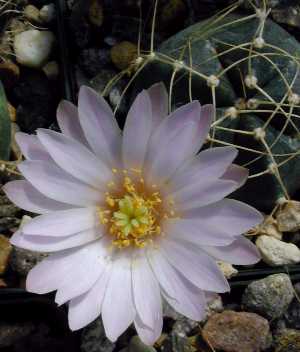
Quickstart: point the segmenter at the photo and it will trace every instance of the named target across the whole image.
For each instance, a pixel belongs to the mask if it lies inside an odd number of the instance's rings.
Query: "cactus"
[[[133,84],[133,95],[156,82],[163,81],[169,89],[170,97],[169,105],[170,109],[194,99],[199,99],[202,104],[214,103],[218,109],[209,135],[207,147],[227,145],[234,145],[240,152],[236,162],[250,169],[249,181],[233,196],[266,211],[270,211],[285,199],[289,200],[300,187],[300,80],[299,76],[300,60],[300,44],[287,32],[268,18],[269,12],[266,8],[257,9],[252,13],[243,16],[234,12],[238,5],[233,5],[221,14],[210,19],[196,24],[178,33],[166,41],[155,51],[152,46],[150,52],[140,55],[132,65],[135,71],[129,84]]]

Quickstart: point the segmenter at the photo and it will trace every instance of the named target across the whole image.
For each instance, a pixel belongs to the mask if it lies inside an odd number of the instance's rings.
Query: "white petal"
[[[39,139],[56,163],[64,170],[76,178],[96,188],[105,188],[107,182],[111,180],[112,174],[110,169],[102,162],[85,146],[75,140],[60,133],[54,131],[43,129],[39,129],[37,133]]]
[[[229,290],[229,286],[227,281],[217,265],[214,259],[212,258],[199,248],[195,248],[195,246],[189,243],[185,242],[174,241],[169,238],[162,241],[161,250],[165,255],[167,259],[176,269],[192,283],[203,290],[217,292],[225,292]]]
[[[155,325],[161,321],[162,311],[162,306],[159,285],[149,265],[147,258],[143,257],[139,255],[138,257],[133,259],[132,266],[132,280],[134,301],[137,312],[142,321],[151,329],[154,329]]]
[[[181,314],[182,314],[193,320],[202,320],[205,315],[205,302],[203,292],[193,285],[187,280],[173,267],[169,263],[159,250],[149,250],[148,255],[152,268],[163,290],[165,298],[171,306]]]
[[[224,174],[223,173],[222,179],[229,180],[231,180],[237,183],[239,188],[243,186],[247,180],[249,175],[249,170],[245,168],[238,165],[232,164],[234,165],[230,165]]]
[[[49,161],[53,162],[53,161],[51,157],[44,147],[35,135],[31,135],[21,132],[17,132],[15,135],[16,142],[17,142],[22,152],[22,154],[27,158],[25,159],[34,160],[40,160]]]
[[[75,249],[71,249],[52,254],[34,267],[28,274],[26,282],[26,289],[30,292],[41,294],[47,293],[59,289],[61,290],[57,298],[57,302],[61,304],[66,301],[82,294],[88,291],[102,273],[106,265],[104,255],[106,255],[107,249],[103,244],[103,240],[99,240]]]
[[[99,95],[93,90],[85,86],[81,86],[79,94],[79,101],[78,105],[79,119],[86,138],[95,154],[103,160],[110,166],[115,167],[119,164],[121,145],[121,132],[111,109],[103,97]]]
[[[153,329],[149,329],[142,321],[140,317],[138,315],[135,317],[134,324],[137,332],[142,342],[147,345],[153,345],[159,338],[162,332],[163,322],[162,316],[161,316],[159,321],[157,321]]]
[[[110,277],[111,269],[111,265],[108,263],[103,272],[91,289],[87,292],[82,295],[75,298],[70,301],[69,306],[68,318],[70,329],[73,331],[83,328],[97,318],[101,313],[101,309],[103,300],[107,286],[108,281]]]
[[[247,239],[243,236],[239,236],[233,243],[228,246],[222,247],[202,246],[202,249],[215,258],[226,262],[231,264],[242,265],[251,265],[257,263],[261,259],[259,252],[257,248],[251,241]]]
[[[129,326],[132,323],[135,316],[135,312],[132,295],[131,270],[131,259],[125,255],[114,259],[111,276],[106,291],[102,307],[102,316],[104,328],[107,336],[113,343]]]
[[[162,121],[168,114],[168,94],[164,84],[162,82],[152,85],[147,91],[148,93],[151,101],[152,111],[152,132],[157,128]]]
[[[95,189],[77,180],[58,167],[48,162],[40,161],[24,161],[17,166],[27,180],[44,195],[52,199],[65,203],[80,206],[86,206],[99,204],[102,195]]]
[[[42,214],[54,211],[64,210],[72,208],[72,206],[62,203],[46,197],[35,188],[26,180],[17,180],[6,183],[3,187],[3,189],[9,199],[19,207],[30,212]]]
[[[98,221],[95,208],[78,208],[76,209],[72,209],[59,211],[46,214],[36,217],[27,223],[23,226],[22,231],[25,234],[33,235],[58,236],[68,236],[89,229],[96,227],[98,225]]]
[[[151,102],[148,94],[146,91],[142,91],[136,98],[131,107],[128,113],[125,124],[123,134],[123,139],[122,150],[124,166],[128,169],[132,168],[141,169],[144,163],[145,158],[152,125],[152,113]]]
[[[87,141],[85,137],[79,121],[78,110],[76,106],[68,101],[64,100],[60,102],[57,111],[57,121],[60,128],[63,134],[76,140],[84,145],[88,145]]]
[[[14,245],[18,247],[34,251],[45,252],[53,252],[72,248],[80,246],[99,239],[103,236],[103,229],[97,228],[86,230],[75,234],[71,236],[58,237],[48,236],[26,235],[21,232],[22,231],[18,231],[10,238],[10,242]]]

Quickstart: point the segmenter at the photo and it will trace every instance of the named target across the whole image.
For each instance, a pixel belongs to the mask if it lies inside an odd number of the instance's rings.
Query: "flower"
[[[107,337],[114,342],[133,322],[142,342],[153,345],[162,332],[162,299],[166,300],[175,310],[193,320],[203,320],[207,301],[213,292],[229,291],[229,285],[215,262],[220,260],[234,264],[252,264],[260,260],[255,246],[241,234],[262,221],[260,213],[246,204],[225,197],[243,184],[248,176],[247,170],[232,163],[238,152],[232,147],[211,148],[198,153],[208,134],[214,111],[212,104],[201,106],[197,100],[181,107],[167,116],[167,93],[162,83],[140,93],[130,108],[122,135],[110,108],[104,99],[87,87],[80,88],[78,109],[66,100],[59,105],[57,116],[61,133],[45,129],[37,129],[37,136],[18,133],[16,139],[27,160],[18,165],[26,180],[11,181],[3,187],[7,196],[22,209],[39,214],[13,235],[11,241],[14,245],[27,249],[53,253],[29,272],[26,285],[28,291],[41,294],[57,290],[55,301],[59,304],[69,303],[69,324],[72,331],[84,327],[101,314]]]

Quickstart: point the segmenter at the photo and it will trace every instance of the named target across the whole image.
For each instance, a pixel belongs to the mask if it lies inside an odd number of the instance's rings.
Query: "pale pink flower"
[[[246,169],[231,164],[238,153],[232,146],[207,149],[198,154],[208,133],[213,115],[213,105],[200,106],[197,100],[181,107],[167,116],[167,94],[163,84],[157,84],[138,95],[130,110],[122,133],[107,102],[88,87],[80,88],[78,109],[66,100],[59,105],[57,116],[62,133],[40,128],[36,136],[18,133],[16,139],[27,159],[18,166],[26,180],[11,181],[3,187],[8,197],[21,208],[41,215],[34,218],[13,235],[11,242],[18,247],[45,252],[55,252],[33,268],[28,275],[26,286],[28,291],[41,294],[57,290],[55,300],[59,305],[69,301],[69,325],[72,330],[81,329],[101,314],[107,337],[114,342],[133,322],[142,342],[152,345],[161,334],[163,321],[162,314],[162,299],[166,300],[175,310],[193,320],[200,320],[204,317],[206,304],[211,292],[224,292],[229,290],[229,285],[216,264],[216,259],[240,265],[256,263],[259,259],[256,247],[241,235],[262,220],[260,213],[246,204],[225,197],[243,184],[248,176]]]

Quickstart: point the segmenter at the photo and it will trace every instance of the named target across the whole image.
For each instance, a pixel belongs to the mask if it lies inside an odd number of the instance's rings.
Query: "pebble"
[[[53,21],[55,19],[56,15],[56,10],[54,2],[49,4],[45,5],[40,9],[39,13],[39,17],[42,23],[49,23]]]
[[[6,60],[0,63],[0,74],[1,80],[5,88],[8,89],[15,85],[19,78],[20,74],[20,70],[19,68],[13,61],[9,60]]]
[[[17,342],[19,340],[27,336],[34,331],[34,327],[33,323],[28,322],[20,323],[15,322],[13,323],[0,322],[0,348],[5,348],[11,346]]]
[[[47,61],[48,59],[55,41],[55,38],[53,33],[49,31],[41,31],[35,29],[29,30],[16,35],[14,39],[14,50],[18,63],[28,67],[39,68],[43,66]]]
[[[99,74],[103,69],[111,63],[110,53],[110,49],[89,48],[87,49],[82,50],[79,56],[78,63],[80,67],[88,77],[92,78]]]
[[[55,61],[49,61],[42,69],[43,71],[46,75],[48,79],[52,81],[57,79],[59,75],[59,66],[57,62]]]
[[[88,16],[90,23],[96,26],[97,27],[101,27],[103,23],[104,18],[103,13],[103,9],[102,0],[91,0],[89,5]]]
[[[131,352],[156,352],[156,350],[154,347],[145,345],[140,339],[138,336],[133,336],[130,341],[128,348],[128,351]]]
[[[202,331],[202,336],[213,348],[227,352],[257,352],[267,348],[270,343],[270,330],[268,321],[255,313],[224,311],[224,312],[213,315],[205,325]]]
[[[281,273],[283,274],[274,274],[260,280],[254,281],[247,287],[242,297],[242,303],[245,309],[252,312],[255,312],[269,319],[276,319],[282,316],[287,310],[294,297],[294,291],[289,275]]]
[[[215,293],[214,293],[210,299],[208,301],[206,311],[206,317],[208,318],[214,314],[217,313],[221,313],[224,309],[222,298],[219,294]]]
[[[41,23],[40,16],[40,12],[38,8],[33,5],[29,4],[24,9],[24,14],[25,18],[29,20],[39,24]]]
[[[111,342],[106,338],[104,329],[101,318],[98,318],[92,323],[83,330],[81,338],[81,352],[112,352],[115,348],[115,343]]]
[[[18,217],[20,212],[20,208],[17,207],[13,204],[10,201],[5,195],[0,195],[0,232],[3,232],[14,227],[18,227],[20,223],[20,219]]]
[[[223,273],[226,278],[229,279],[237,275],[238,274],[238,270],[233,267],[230,263],[227,263],[222,261],[218,261],[217,263],[220,269]]]
[[[275,343],[275,352],[299,352],[300,350],[300,330],[290,329],[283,329],[280,333],[276,338]]]
[[[9,240],[6,236],[2,235],[0,235],[0,275],[4,274],[8,266],[8,264],[11,252],[12,252],[12,246],[9,241]]]
[[[277,239],[269,236],[264,235],[258,237],[256,241],[256,245],[260,252],[264,262],[272,266],[284,265],[291,264],[300,263],[300,250],[295,244],[289,243],[284,242]]]
[[[115,67],[121,70],[124,70],[130,67],[130,65],[134,62],[137,57],[137,48],[136,44],[134,44],[128,41],[123,41],[119,43],[112,47],[111,52],[111,57],[113,64],[114,62]]]
[[[285,232],[292,232],[296,231],[300,229],[300,202],[295,201],[291,201],[289,200],[281,206],[279,210],[276,213],[276,218],[278,225],[279,230]]]

